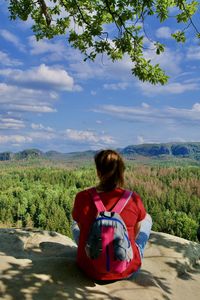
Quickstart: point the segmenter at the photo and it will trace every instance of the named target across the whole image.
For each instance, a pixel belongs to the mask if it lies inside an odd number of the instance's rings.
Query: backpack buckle
[[[100,214],[102,217],[111,218],[113,217],[115,213],[114,212],[104,211],[105,212],[100,212]]]

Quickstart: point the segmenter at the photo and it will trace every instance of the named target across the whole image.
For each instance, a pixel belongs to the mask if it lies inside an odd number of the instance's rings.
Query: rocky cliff
[[[135,279],[125,280],[107,284],[98,284],[84,276],[77,268],[75,263],[76,247],[72,240],[55,232],[19,230],[15,229],[0,229],[0,299],[5,300],[45,300],[84,299],[121,300],[125,299],[129,300],[178,300],[183,299],[198,300],[200,294],[199,290],[200,280],[200,267],[199,263],[200,253],[200,245],[183,239],[166,234],[160,233],[152,232],[149,242],[147,246],[141,270]]]

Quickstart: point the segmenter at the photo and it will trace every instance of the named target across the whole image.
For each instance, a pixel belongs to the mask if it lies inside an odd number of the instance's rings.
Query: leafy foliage
[[[75,48],[79,49],[85,56],[85,60],[89,59],[94,60],[98,54],[105,54],[113,61],[122,59],[124,55],[128,55],[133,62],[132,73],[143,81],[148,81],[153,84],[159,83],[163,85],[167,82],[168,77],[159,65],[152,65],[151,61],[145,57],[144,38],[148,38],[145,29],[145,22],[147,19],[150,23],[153,19],[158,19],[161,24],[170,17],[170,9],[176,8],[176,14],[174,17],[178,23],[187,23],[187,27],[171,35],[179,42],[184,42],[186,38],[185,35],[185,29],[192,25],[195,30],[199,38],[199,33],[192,19],[198,7],[199,2],[192,0],[189,4],[187,0],[141,0],[137,1],[125,0],[51,0],[9,0],[10,19],[14,20],[18,17],[25,22],[30,16],[34,22],[32,28],[38,40],[44,38],[50,39],[58,35],[67,35],[69,43]],[[165,46],[150,39],[148,40],[154,44],[154,51],[158,55],[165,50]],[[109,31],[109,26],[112,26],[112,31]]]
[[[59,168],[55,166],[28,165],[18,167],[1,163],[0,176],[0,225],[6,227],[16,226],[19,227],[32,227],[56,231],[71,236],[70,230],[71,220],[71,212],[76,193],[81,190],[96,184],[96,173],[93,167],[89,166],[85,167],[65,168]],[[153,230],[169,233],[175,235],[192,240],[196,240],[196,232],[200,219],[200,171],[199,167],[195,167],[183,166],[184,167],[149,166],[135,165],[128,163],[126,170],[126,188],[133,190],[139,193],[148,212],[152,215],[153,221]]]

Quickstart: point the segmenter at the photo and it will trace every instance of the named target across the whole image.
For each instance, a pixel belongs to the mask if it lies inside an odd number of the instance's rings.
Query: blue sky
[[[192,27],[187,31],[188,41],[184,44],[178,44],[171,38],[170,34],[178,29],[177,24],[173,22],[173,18],[166,22],[161,24],[147,20],[145,25],[147,33],[154,40],[159,40],[167,45],[165,53],[156,57],[151,50],[146,50],[145,55],[150,58],[156,63],[160,63],[170,77],[169,83],[164,86],[153,86],[148,83],[139,82],[136,78],[131,75],[131,63],[128,57],[119,62],[113,63],[104,56],[102,61],[101,56],[94,62],[83,62],[80,52],[70,47],[64,35],[50,40],[44,40],[37,42],[30,28],[31,22],[12,21],[8,20],[8,12],[4,1],[0,1],[0,133],[0,152],[7,151],[15,152],[27,148],[38,148],[44,151],[53,150],[64,152],[80,151],[92,149],[124,147],[131,144],[170,142],[200,141],[200,44],[195,38],[195,32]],[[200,23],[197,16],[194,20],[196,26],[200,31]],[[150,41],[146,40],[146,46],[151,48]]]

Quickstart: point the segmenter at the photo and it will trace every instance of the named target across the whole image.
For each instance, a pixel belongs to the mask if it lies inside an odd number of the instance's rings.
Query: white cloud
[[[8,56],[8,54],[2,51],[0,51],[0,64],[4,65],[5,66],[16,66],[14,67],[22,65],[22,62],[16,59],[13,59]]]
[[[1,109],[5,110],[6,111],[13,110],[11,111],[33,112],[54,112],[57,110],[52,107],[51,100],[55,101],[55,95],[52,95],[51,92],[47,91],[43,91],[30,89],[19,87],[8,85],[4,83],[0,83],[0,99]]]
[[[24,112],[41,113],[47,113],[56,112],[57,110],[50,107],[49,106],[41,105],[41,103],[38,105],[32,105],[14,104],[7,104],[7,108],[11,110]]]
[[[151,59],[153,64],[158,64],[167,72],[168,76],[169,74],[176,75],[180,73],[182,69],[181,67],[181,63],[183,59],[183,54],[180,53],[182,52],[175,52],[166,47],[164,52],[159,55],[156,54],[155,51],[149,50],[144,51],[144,55],[146,59]]]
[[[104,84],[103,87],[104,89],[109,90],[126,90],[126,88],[130,85],[126,82],[117,82],[119,83]]]
[[[41,131],[38,131],[30,132],[29,135],[33,141],[37,140],[41,141],[48,140],[53,140],[59,137],[58,136],[58,135],[53,132],[48,132],[45,130]]]
[[[6,77],[11,83],[33,88],[40,89],[45,89],[67,91],[71,91],[78,88],[74,83],[73,79],[65,70],[58,67],[50,67],[43,64],[39,65],[41,66],[31,68],[27,70],[13,69],[8,69],[0,70],[0,74]]]
[[[193,46],[189,47],[189,48],[187,52],[187,56],[186,57],[190,60],[200,60],[200,50],[199,46]]]
[[[51,92],[45,92],[38,90],[24,88],[16,87],[18,86],[9,85],[5,83],[0,83],[0,103],[5,103],[10,102],[15,103],[13,102],[20,103],[27,103],[27,99],[28,101],[30,100],[35,101],[41,98],[45,100],[50,99],[55,99]]]
[[[199,123],[200,119],[200,103],[196,103],[190,108],[185,108],[165,107],[158,109],[159,108],[154,108],[150,106],[144,106],[142,105],[138,107],[130,106],[126,106],[106,105],[102,106],[97,109],[93,110],[95,112],[107,114],[114,116],[125,121],[132,122],[142,122],[147,124],[150,123],[154,123],[156,124],[162,121],[162,125],[165,123],[169,125],[173,125],[177,123],[184,124],[189,124],[187,123],[194,124]]]
[[[10,143],[15,144],[32,143],[44,141],[53,141],[57,143],[59,140],[62,144],[64,140],[68,142],[73,141],[73,143],[81,144],[93,149],[97,147],[97,148],[102,147],[106,145],[111,145],[115,143],[115,140],[110,135],[106,135],[104,132],[100,133],[97,133],[93,131],[87,130],[80,130],[73,129],[59,130],[55,131],[52,127],[46,127],[42,124],[31,123],[29,127],[33,130],[26,131],[24,134],[18,135],[0,135],[0,144],[8,144]]]
[[[9,31],[4,29],[0,29],[0,35],[7,41],[11,43],[17,48],[21,51],[24,52],[25,52],[25,47],[20,41],[18,37]]]
[[[144,144],[145,142],[145,140],[143,136],[137,136],[137,143],[140,144]]]
[[[172,107],[168,107],[168,113],[173,117],[180,120],[189,121],[200,121],[200,103],[195,103],[192,107],[191,109],[180,109]]]
[[[31,123],[30,126],[31,129],[28,133],[27,131],[22,135],[0,135],[0,144],[9,144],[12,140],[12,145],[17,144],[19,145],[25,143],[32,143],[44,141],[49,141],[53,142],[53,147],[55,147],[55,143],[63,144],[63,140],[68,143],[72,142],[80,147],[83,145],[88,148],[92,149],[96,149],[114,144],[116,142],[112,136],[105,134],[105,132],[98,133],[91,130],[79,130],[73,129],[59,130],[55,131],[52,127],[46,127],[42,124]]]
[[[32,55],[36,55],[47,54],[51,53],[55,54],[55,60],[58,60],[63,59],[67,51],[67,45],[62,42],[63,41],[50,42],[49,40],[45,39],[37,41],[35,37],[36,36],[30,36],[28,40],[30,48],[31,48],[30,52]]]
[[[49,93],[51,99],[55,99],[55,100],[59,98],[59,97],[58,93],[57,93],[53,91]]]
[[[31,28],[34,24],[34,23],[33,19],[29,16],[27,20],[25,21],[23,21],[20,19],[15,20],[15,23],[18,28],[20,28],[21,32],[22,30],[25,31],[28,29],[29,31]]]
[[[12,118],[1,117],[0,120],[0,129],[6,129],[17,130],[21,129],[25,127],[24,121]]]
[[[92,78],[105,79],[119,80],[119,78],[123,78],[124,82],[129,80],[133,81],[133,77],[131,74],[131,68],[134,66],[130,59],[126,54],[123,59],[115,62],[113,62],[105,55],[97,55],[95,62],[87,60],[85,63],[83,60],[84,56],[78,50],[70,49],[68,47],[67,53],[65,56],[68,63],[70,72],[77,78],[83,80],[87,80]]]
[[[156,37],[161,38],[167,39],[171,38],[171,29],[169,27],[165,26],[163,26],[156,30]]]
[[[53,132],[47,131],[45,127],[44,130],[36,131],[25,132],[24,134],[19,134],[13,135],[15,134],[5,135],[0,135],[0,144],[8,144],[9,147],[11,143],[14,146],[20,146],[24,144],[37,142],[38,141],[48,141],[52,140],[57,139],[58,135]],[[61,138],[61,136],[58,137]]]
[[[32,123],[31,126],[32,129],[37,130],[42,130],[50,132],[54,132],[54,129],[48,126],[47,127],[43,126],[45,125],[39,124]]]
[[[124,57],[124,59],[120,61],[113,62],[107,59],[105,55],[104,59],[97,58],[95,62],[85,61],[87,62],[82,62],[82,58],[77,62],[73,62],[69,63],[70,69],[77,78],[86,80],[87,79],[94,78],[105,79],[114,79],[118,80],[120,78],[119,77],[124,79],[125,80],[133,80],[133,76],[131,74],[131,68],[133,67],[133,63],[131,61],[128,57]]]
[[[200,103],[195,103],[192,108],[193,111],[200,112]]]
[[[133,81],[134,79],[131,73],[131,69],[133,68],[133,63],[130,58],[126,55],[125,55],[122,60],[121,60],[114,62],[114,63],[107,59],[105,62],[104,71],[104,76],[108,78],[113,78],[118,80],[119,78],[123,78],[123,80],[129,81]]]
[[[144,101],[141,105],[143,106],[141,107],[147,108],[151,107],[146,103]]]
[[[80,57],[80,60],[77,61],[76,56],[76,54],[69,63],[69,68],[76,78],[83,80],[87,80],[91,78],[102,78],[104,73],[102,66],[97,63],[99,62],[93,63],[95,62],[88,62],[90,61],[83,62],[83,57]]]
[[[94,131],[84,130],[66,129],[65,134],[65,138],[75,141],[80,142],[99,143],[107,144],[111,144],[115,143],[114,138],[108,135],[100,135],[94,132]]]
[[[90,92],[92,96],[96,96],[97,94],[97,92],[93,90]]]
[[[32,142],[32,138],[27,136],[19,135],[0,135],[0,144],[9,144],[7,143],[15,144],[15,143],[19,144],[28,143]]]
[[[151,96],[157,94],[180,94],[188,91],[199,90],[199,85],[197,82],[185,83],[187,82],[180,83],[176,82],[167,84],[163,86],[159,85],[154,86],[148,83],[138,82],[137,85],[146,96]]]
[[[127,106],[107,105],[103,105],[98,108],[93,110],[95,112],[104,113],[115,116],[121,119],[129,121],[129,120],[134,121],[143,121],[141,122],[150,121],[154,121],[154,112],[156,115],[156,110],[150,107],[151,106],[147,107],[141,106],[137,107],[131,106],[133,107]]]

